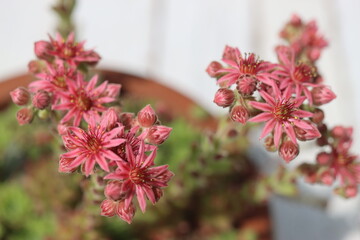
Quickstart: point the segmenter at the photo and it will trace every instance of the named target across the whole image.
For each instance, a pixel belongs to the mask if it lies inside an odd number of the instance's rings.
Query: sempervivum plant
[[[215,95],[214,102],[221,107],[229,107],[229,115],[233,121],[243,124],[250,122],[261,122],[265,123],[260,139],[265,138],[265,148],[269,151],[277,151],[280,157],[284,159],[287,163],[294,160],[300,152],[298,141],[316,140],[316,145],[320,148],[327,146],[332,150],[319,153],[316,164],[303,164],[299,166],[299,172],[304,175],[309,182],[331,185],[336,183],[335,192],[346,197],[352,197],[357,195],[357,185],[360,181],[360,170],[357,156],[350,154],[349,149],[352,142],[352,128],[338,126],[329,131],[324,121],[324,111],[319,107],[330,102],[337,97],[330,88],[323,83],[323,79],[317,70],[316,64],[324,47],[328,45],[327,41],[318,31],[315,21],[305,23],[298,16],[294,15],[281,31],[280,35],[288,44],[275,47],[278,61],[274,63],[262,60],[253,53],[243,55],[238,48],[226,46],[222,56],[224,65],[216,61],[211,62],[206,71],[215,79],[220,88]]]
[[[86,70],[100,61],[100,56],[94,50],[86,50],[83,42],[77,43],[73,32],[65,39],[58,33],[55,40],[50,36],[50,42],[40,41],[35,43],[35,53],[38,59],[29,63],[29,70],[35,74],[35,80],[26,88],[18,88],[10,93],[14,103],[23,107],[17,114],[19,125],[30,124],[35,118],[50,119],[56,128],[66,150],[59,158],[59,171],[67,173],[78,172],[83,174],[87,177],[95,175],[103,180],[106,198],[101,205],[101,215],[108,216],[118,216],[130,224],[136,211],[136,206],[133,200],[136,195],[141,210],[145,213],[146,199],[148,199],[154,204],[163,196],[163,189],[174,174],[169,170],[167,165],[156,166],[155,161],[156,153],[159,145],[165,142],[171,132],[171,128],[161,125],[153,109],[148,105],[136,115],[122,112],[117,108],[108,104],[116,103],[121,88],[120,84],[110,84],[106,81],[98,84],[98,75],[89,77]]]

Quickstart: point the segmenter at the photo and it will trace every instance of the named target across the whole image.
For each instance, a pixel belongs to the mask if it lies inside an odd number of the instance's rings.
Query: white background
[[[213,80],[206,75],[205,69],[212,60],[220,60],[225,44],[239,47],[242,52],[254,52],[265,60],[275,60],[274,47],[281,42],[278,36],[278,32],[293,13],[297,13],[306,20],[316,19],[321,31],[330,42],[329,48],[324,51],[319,63],[319,68],[327,83],[338,96],[336,100],[325,107],[327,121],[331,127],[338,124],[355,126],[355,142],[354,151],[360,154],[360,107],[360,70],[360,14],[360,1],[353,0],[200,0],[80,0],[75,15],[77,25],[78,39],[87,39],[86,47],[95,49],[103,57],[99,67],[120,70],[143,76],[149,76],[189,96],[214,113],[222,112],[211,102],[217,88]],[[34,58],[33,43],[38,40],[47,40],[47,33],[53,34],[56,20],[49,7],[56,1],[44,0],[0,0],[0,80],[26,72],[28,61]],[[350,203],[336,198],[333,205],[349,206]],[[350,210],[345,212],[352,212],[355,205],[359,211],[359,205],[352,200]],[[342,214],[336,207],[331,211],[335,214]]]

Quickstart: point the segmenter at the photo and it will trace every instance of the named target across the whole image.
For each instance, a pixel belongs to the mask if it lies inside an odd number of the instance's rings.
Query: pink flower
[[[26,88],[22,87],[19,87],[14,90],[10,92],[10,96],[11,96],[13,102],[18,105],[21,106],[26,105],[29,101],[30,97],[30,93],[29,92]]]
[[[68,86],[70,81],[74,82],[76,78],[75,68],[65,66],[63,61],[58,60],[52,65],[47,63],[47,70],[35,76],[40,79],[29,84],[29,88],[33,91],[43,90],[51,93],[54,97],[53,101],[54,103],[59,99],[61,99],[68,90]]]
[[[19,125],[23,125],[31,123],[32,120],[34,115],[32,110],[28,108],[23,108],[18,111],[16,116],[18,121]]]
[[[145,145],[143,141],[141,141],[140,147],[137,155],[135,155],[130,145],[126,143],[126,157],[127,161],[116,161],[118,167],[114,172],[107,175],[104,179],[112,179],[122,181],[122,192],[126,192],[125,203],[125,208],[129,207],[135,194],[137,195],[137,199],[142,212],[145,212],[146,206],[145,195],[154,205],[157,201],[157,191],[166,186],[168,182],[174,174],[168,170],[168,166],[165,165],[154,167],[154,159],[156,155],[156,148],[147,156],[145,153]]]
[[[35,43],[35,52],[39,52],[39,55],[37,54],[41,58],[48,61],[48,59],[44,57],[50,55],[56,57],[65,61],[71,65],[77,66],[79,63],[83,63],[96,64],[100,60],[100,56],[92,50],[84,50],[83,46],[84,46],[85,42],[81,42],[79,43],[75,42],[74,37],[74,33],[72,33],[68,36],[66,40],[62,38],[62,37],[58,32],[56,35],[56,39],[53,39],[50,35],[50,43],[45,41],[40,41]]]
[[[244,58],[238,49],[234,47],[233,52],[233,56],[229,57],[223,58],[223,61],[231,67],[229,68],[223,68],[216,72],[219,73],[226,73],[216,82],[219,84],[223,84],[228,87],[232,85],[238,81],[242,81],[242,78],[247,77],[251,77],[255,80],[263,82],[270,85],[273,80],[271,79],[272,75],[269,71],[273,69],[275,65],[257,59],[256,55],[252,53],[247,55],[247,53]]]
[[[334,98],[335,100],[336,96],[328,87],[324,86],[319,86],[321,87],[315,87],[311,92],[314,104],[317,105],[322,105],[331,102]]]
[[[279,65],[280,69],[275,72],[280,76],[280,84],[279,88],[282,90],[285,89],[289,89],[292,93],[296,93],[297,96],[301,96],[303,92],[307,98],[311,105],[313,100],[309,87],[315,87],[320,85],[314,83],[316,74],[314,68],[304,63],[300,63],[296,64],[295,53],[294,49],[290,47],[284,46],[277,46],[276,50],[279,60],[281,64]]]
[[[69,134],[65,138],[66,142],[65,146],[71,151],[61,155],[62,158],[73,158],[72,162],[67,165],[70,168],[78,167],[79,165],[84,164],[84,170],[86,177],[91,174],[96,163],[105,171],[109,172],[109,167],[106,159],[113,160],[121,160],[121,158],[114,153],[111,149],[121,144],[126,140],[116,137],[121,132],[123,128],[122,126],[115,128],[108,132],[106,131],[107,127],[107,122],[104,118],[98,125],[93,118],[88,125],[88,131],[85,131],[77,127],[69,127]]]
[[[263,103],[254,101],[249,102],[253,107],[262,111],[263,112],[254,117],[248,120],[251,122],[266,122],[265,126],[260,137],[260,139],[264,137],[272,131],[274,131],[274,142],[276,147],[279,146],[280,140],[284,131],[290,138],[295,145],[297,143],[294,128],[296,126],[302,129],[310,129],[313,127],[311,125],[302,119],[303,118],[312,116],[312,113],[299,109],[299,108],[305,99],[305,97],[292,98],[289,89],[281,94],[277,86],[274,84],[273,88],[275,93],[275,97],[270,96],[269,94],[264,91],[260,91],[260,94],[267,103]]]
[[[235,99],[235,95],[233,90],[226,88],[220,88],[215,94],[215,96],[213,102],[219,106],[224,108],[232,105]]]
[[[124,201],[114,201],[110,199],[105,199],[101,204],[101,215],[104,216],[108,217],[112,217],[116,215],[125,221],[130,225],[135,214],[135,208],[133,204],[132,203],[127,207],[125,207],[125,205]]]
[[[245,107],[241,105],[237,105],[232,108],[230,113],[230,117],[233,121],[238,122],[244,124],[246,123],[249,118],[249,113],[246,107]]]
[[[85,82],[82,75],[78,73],[76,82],[69,81],[68,84],[69,91],[63,95],[63,102],[57,105],[53,105],[53,110],[63,110],[67,111],[67,113],[60,122],[63,123],[67,122],[74,117],[73,125],[78,127],[83,117],[88,123],[90,118],[94,117],[98,117],[98,112],[102,112],[107,109],[101,104],[111,102],[115,100],[114,98],[105,96],[101,96],[107,87],[107,80],[99,86],[95,88],[98,78],[99,77],[95,76],[89,82]]]
[[[150,127],[155,124],[156,120],[157,122],[157,117],[155,112],[149,104],[146,106],[141,110],[139,112],[137,116],[138,122],[142,127]]]

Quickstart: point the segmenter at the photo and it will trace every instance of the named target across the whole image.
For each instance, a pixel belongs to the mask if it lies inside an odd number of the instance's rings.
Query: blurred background
[[[75,12],[75,20],[78,39],[87,41],[86,47],[95,49],[102,57],[99,68],[121,71],[155,79],[160,82],[175,89],[193,99],[214,114],[224,114],[212,101],[217,87],[212,79],[205,72],[207,65],[213,60],[219,60],[226,44],[237,47],[243,52],[253,52],[259,55],[262,60],[276,61],[274,47],[282,42],[277,35],[282,27],[295,12],[306,21],[316,19],[320,31],[329,42],[329,47],[324,51],[318,63],[319,69],[327,83],[337,95],[337,99],[324,107],[329,127],[339,124],[346,126],[354,126],[354,144],[353,151],[360,152],[360,85],[359,57],[360,51],[359,0],[230,0],[226,1],[216,0],[122,0],[118,1],[108,0],[79,0]],[[0,2],[0,81],[26,73],[28,62],[34,58],[33,45],[35,41],[48,39],[47,33],[54,35],[56,19],[50,8],[55,1],[31,0],[32,1],[13,0]],[[329,213],[335,217],[342,217],[355,224],[345,239],[360,239],[358,226],[360,222],[359,213],[360,208],[358,199],[346,200],[333,196],[328,208]]]

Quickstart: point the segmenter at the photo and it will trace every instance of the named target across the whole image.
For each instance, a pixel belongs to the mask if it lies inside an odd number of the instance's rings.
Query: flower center
[[[258,70],[258,67],[262,61],[261,61],[257,58],[256,58],[255,54],[251,54],[249,55],[245,55],[245,58],[241,60],[240,69],[241,73],[250,75],[254,75],[257,74]]]
[[[274,117],[280,122],[286,122],[290,119],[293,118],[292,114],[294,110],[294,103],[287,100],[288,101],[277,103],[273,110]]]
[[[53,81],[56,86],[60,88],[64,88],[65,90],[66,86],[65,77],[63,76],[57,76],[53,79],[55,80]]]
[[[296,66],[294,71],[293,74],[293,78],[296,82],[305,83],[303,82],[308,82],[313,78],[315,77],[314,70],[308,65],[304,63],[301,63]]]
[[[147,179],[146,170],[144,169],[139,168],[135,168],[130,171],[129,176],[130,180],[135,184],[140,184],[145,182],[149,179]]]
[[[71,45],[66,45],[62,50],[62,54],[64,58],[70,58],[74,56],[75,56],[75,52],[77,51],[75,51],[73,46]]]
[[[83,90],[82,90],[78,96],[76,100],[76,104],[78,108],[84,111],[88,111],[92,106],[92,101]]]
[[[97,153],[101,148],[101,141],[98,139],[94,137],[89,137],[87,141],[85,142],[87,143],[86,148],[90,151],[94,153]]]

